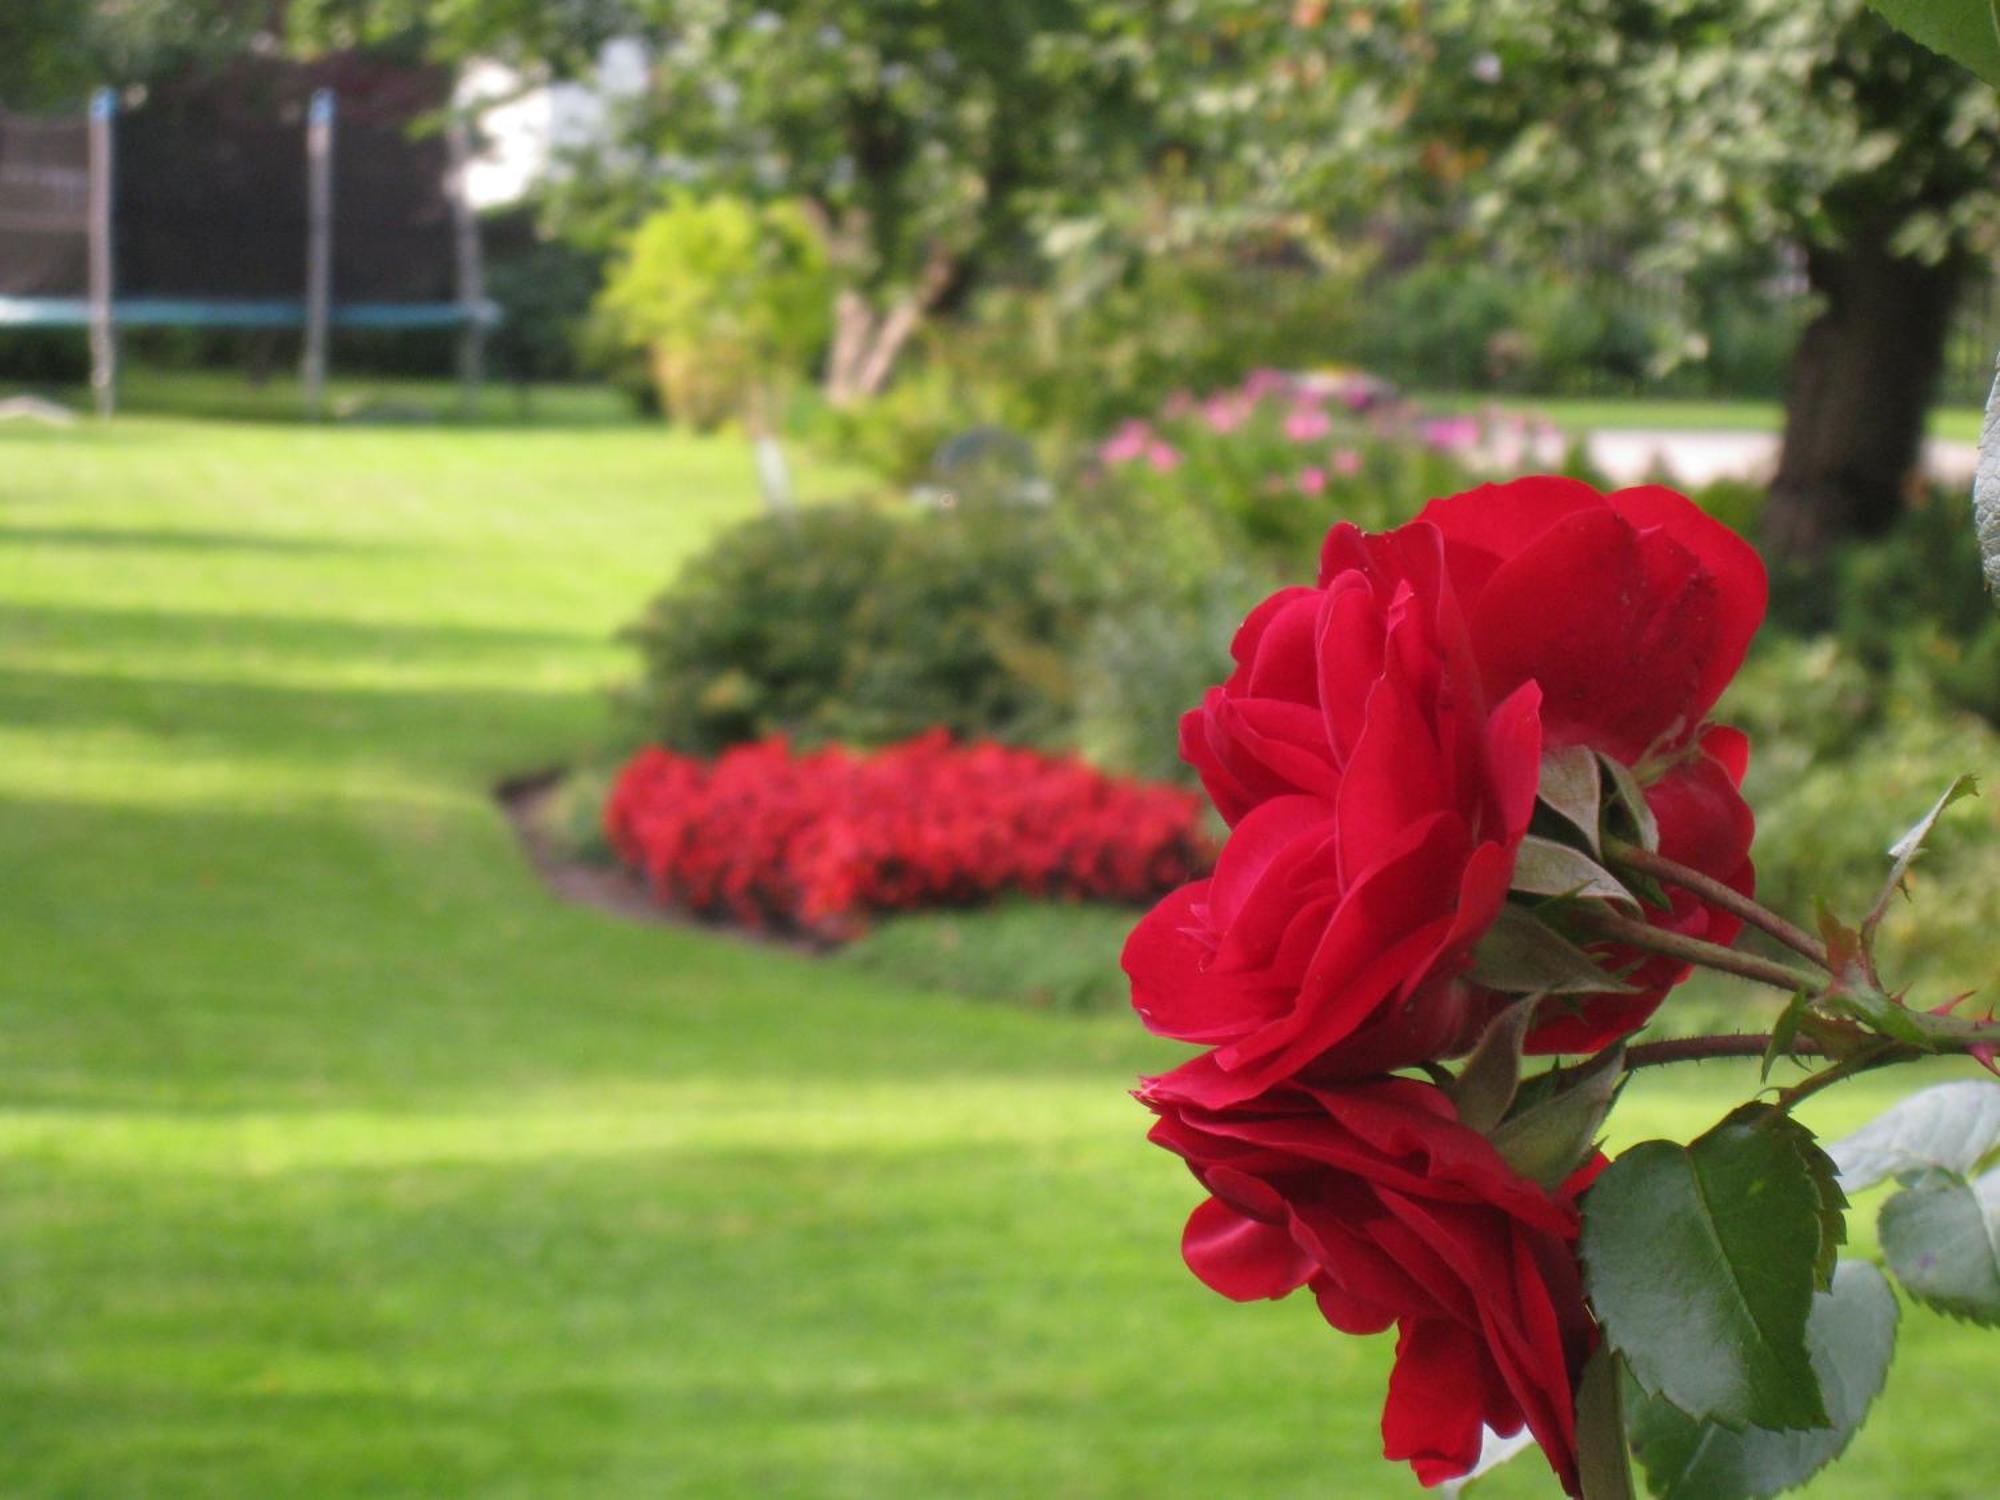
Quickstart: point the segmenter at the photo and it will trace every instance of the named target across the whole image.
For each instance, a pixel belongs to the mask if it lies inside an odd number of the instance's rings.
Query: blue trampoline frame
[[[112,319],[118,327],[197,327],[243,329],[300,329],[306,325],[307,311],[304,299],[274,299],[227,301],[157,297],[113,298]],[[363,329],[453,329],[494,326],[501,320],[500,308],[489,299],[470,305],[459,303],[334,303],[328,312],[334,326]],[[66,328],[91,326],[91,308],[88,298],[0,296],[0,327]]]
[[[121,328],[305,328],[306,304],[303,298],[268,298],[251,302],[213,302],[170,296],[122,296],[112,299],[112,322]],[[491,328],[500,321],[500,306],[491,300],[469,305],[453,302],[336,302],[327,313],[335,328]],[[80,296],[0,296],[0,328],[89,328],[91,299]]]

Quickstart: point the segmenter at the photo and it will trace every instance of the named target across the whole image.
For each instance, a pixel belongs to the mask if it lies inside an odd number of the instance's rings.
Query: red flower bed
[[[780,738],[737,747],[710,761],[653,748],[638,753],[621,772],[604,811],[607,835],[622,860],[645,875],[660,900],[700,914],[838,940],[856,935],[870,913],[977,902],[1004,892],[1145,903],[1205,870],[1211,860],[1196,797],[1177,788],[1108,776],[1074,759],[983,743],[958,745],[939,731],[872,753],[837,747],[797,754]]]

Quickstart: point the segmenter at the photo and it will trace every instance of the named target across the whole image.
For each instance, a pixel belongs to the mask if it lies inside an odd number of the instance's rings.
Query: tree
[[[1637,268],[1689,273],[1720,262],[1795,246],[1822,304],[1794,355],[1782,461],[1768,513],[1769,541],[1786,555],[1812,556],[1837,537],[1880,530],[1898,515],[1955,301],[1993,230],[2000,115],[1991,86],[1891,30],[1856,0],[1359,0],[1299,0],[1289,8],[1206,0],[1168,26],[1136,8],[1113,7],[1107,45],[1142,49],[1154,70],[1181,79],[1177,125],[1206,141],[1206,160],[1239,175],[1238,192],[1288,202],[1345,229],[1464,234],[1492,255],[1545,264],[1552,248],[1586,238],[1616,248]]]
[[[575,70],[606,35],[636,36],[654,59],[649,89],[621,106],[617,147],[572,180],[566,193],[573,214],[596,203],[605,222],[629,227],[670,185],[802,201],[815,216],[840,279],[825,383],[835,401],[848,402],[878,390],[923,319],[997,261],[1032,252],[1033,227],[1094,190],[1130,176],[1146,141],[1147,108],[1129,61],[1092,45],[1087,0],[1014,0],[998,5],[939,4],[931,0],[777,0],[753,7],[724,0],[624,0],[551,7],[514,0],[463,0],[437,7],[406,0],[312,0],[294,16],[310,39],[345,42],[418,30],[440,56],[496,53],[558,73]]]
[[[7,0],[0,8],[0,104],[26,109],[77,110],[88,90],[101,84],[122,85],[144,82],[183,65],[226,58],[242,50],[254,35],[274,28],[276,8],[269,0]]]

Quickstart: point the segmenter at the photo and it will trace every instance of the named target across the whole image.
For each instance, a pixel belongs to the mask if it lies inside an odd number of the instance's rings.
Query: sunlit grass
[[[920,991],[889,976],[672,928],[624,925],[551,902],[527,873],[487,793],[499,774],[569,757],[605,733],[604,688],[626,665],[611,633],[713,527],[755,506],[742,447],[644,428],[322,430],[140,418],[104,429],[0,434],[0,1412],[0,1492],[10,1496],[1399,1496],[1416,1486],[1374,1456],[1387,1342],[1335,1338],[1304,1303],[1231,1307],[1180,1268],[1175,1239],[1195,1191],[1177,1164],[1147,1146],[1129,1080],[1171,1057],[1123,1018],[1039,1014]],[[1990,1337],[1912,1313],[1886,1412],[1821,1496],[1988,1494],[1983,1391],[2000,1366]],[[1719,1068],[1634,1086],[1617,1137],[1697,1129],[1741,1095],[1747,1073]],[[1892,1086],[1870,1082],[1823,1102],[1829,1129],[1864,1118]],[[1548,1492],[1528,1460],[1494,1494]]]

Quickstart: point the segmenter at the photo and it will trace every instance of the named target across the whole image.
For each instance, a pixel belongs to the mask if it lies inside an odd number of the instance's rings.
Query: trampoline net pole
[[[458,362],[462,403],[468,415],[472,412],[484,374],[484,346],[485,340],[483,267],[477,221],[470,199],[471,145],[469,131],[463,117],[453,117],[447,129],[450,177],[449,190],[454,237],[454,262],[457,296],[463,320],[459,331]]]
[[[304,339],[302,365],[305,404],[308,414],[317,417],[324,411],[331,306],[334,97],[331,90],[319,89],[311,97],[306,134],[308,218]]]
[[[110,88],[99,88],[91,95],[88,124],[88,141],[87,266],[92,396],[97,415],[108,418],[115,411],[117,350],[114,319],[113,202],[114,173],[113,138],[115,95]]]

